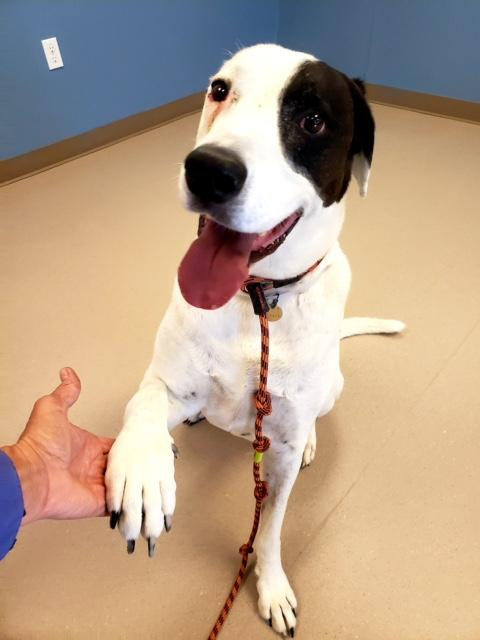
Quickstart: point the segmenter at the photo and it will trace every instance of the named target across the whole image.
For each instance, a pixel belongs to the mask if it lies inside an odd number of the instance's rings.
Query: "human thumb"
[[[77,400],[81,390],[81,382],[75,371],[69,367],[65,367],[61,369],[60,374],[61,383],[51,394],[64,408],[69,409]]]

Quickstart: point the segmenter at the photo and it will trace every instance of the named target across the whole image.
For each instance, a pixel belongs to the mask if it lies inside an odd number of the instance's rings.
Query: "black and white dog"
[[[175,506],[174,456],[170,431],[183,420],[204,414],[212,425],[253,441],[255,414],[252,396],[259,383],[259,327],[248,296],[239,289],[249,274],[277,280],[300,275],[322,257],[321,264],[294,284],[267,292],[267,300],[278,300],[284,313],[280,321],[271,324],[269,389],[274,410],[263,423],[271,443],[263,468],[270,490],[256,544],[260,615],[280,633],[294,635],[297,600],[282,566],[280,534],[288,498],[300,468],[313,460],[316,446],[315,419],[328,413],[341,393],[344,381],[339,366],[339,339],[357,333],[402,331],[402,322],[359,319],[342,320],[350,282],[350,266],[337,241],[344,218],[344,196],[353,173],[365,195],[374,145],[374,122],[360,81],[354,80],[309,55],[273,45],[259,45],[237,52],[215,75],[207,92],[195,149],[188,155],[179,181],[186,207],[206,215],[204,229],[183,260],[171,303],[157,333],[154,356],[139,389],[127,406],[123,428],[110,453],[106,478],[108,507],[132,551],[141,532],[148,540],[150,554],[164,528],[169,529]]]

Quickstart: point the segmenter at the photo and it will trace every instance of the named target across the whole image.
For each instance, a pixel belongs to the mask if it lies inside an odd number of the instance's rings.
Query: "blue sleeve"
[[[12,549],[16,541],[16,537],[24,514],[24,508],[23,495],[19,478],[12,460],[2,451],[0,451],[0,561]]]

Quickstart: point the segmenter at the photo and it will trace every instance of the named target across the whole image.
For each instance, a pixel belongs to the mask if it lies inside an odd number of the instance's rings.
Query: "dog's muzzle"
[[[190,192],[204,206],[211,204],[221,204],[230,200],[240,192],[245,182],[247,175],[247,169],[239,156],[232,150],[211,144],[205,144],[194,149],[187,157],[184,164],[186,183]]]

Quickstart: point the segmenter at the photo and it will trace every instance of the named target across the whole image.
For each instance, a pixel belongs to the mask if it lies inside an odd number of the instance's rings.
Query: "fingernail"
[[[148,538],[148,555],[151,559],[154,556],[156,547],[154,539],[150,538]]]
[[[112,511],[110,515],[110,527],[112,530],[115,529],[120,517],[120,512],[116,511]]]
[[[62,381],[69,377],[70,373],[70,368],[66,367],[65,367],[60,370],[60,377]]]
[[[127,543],[127,553],[132,555],[135,549],[135,540],[128,540]]]
[[[172,526],[172,516],[167,516],[167,514],[164,518],[165,529],[167,533],[171,530]]]

